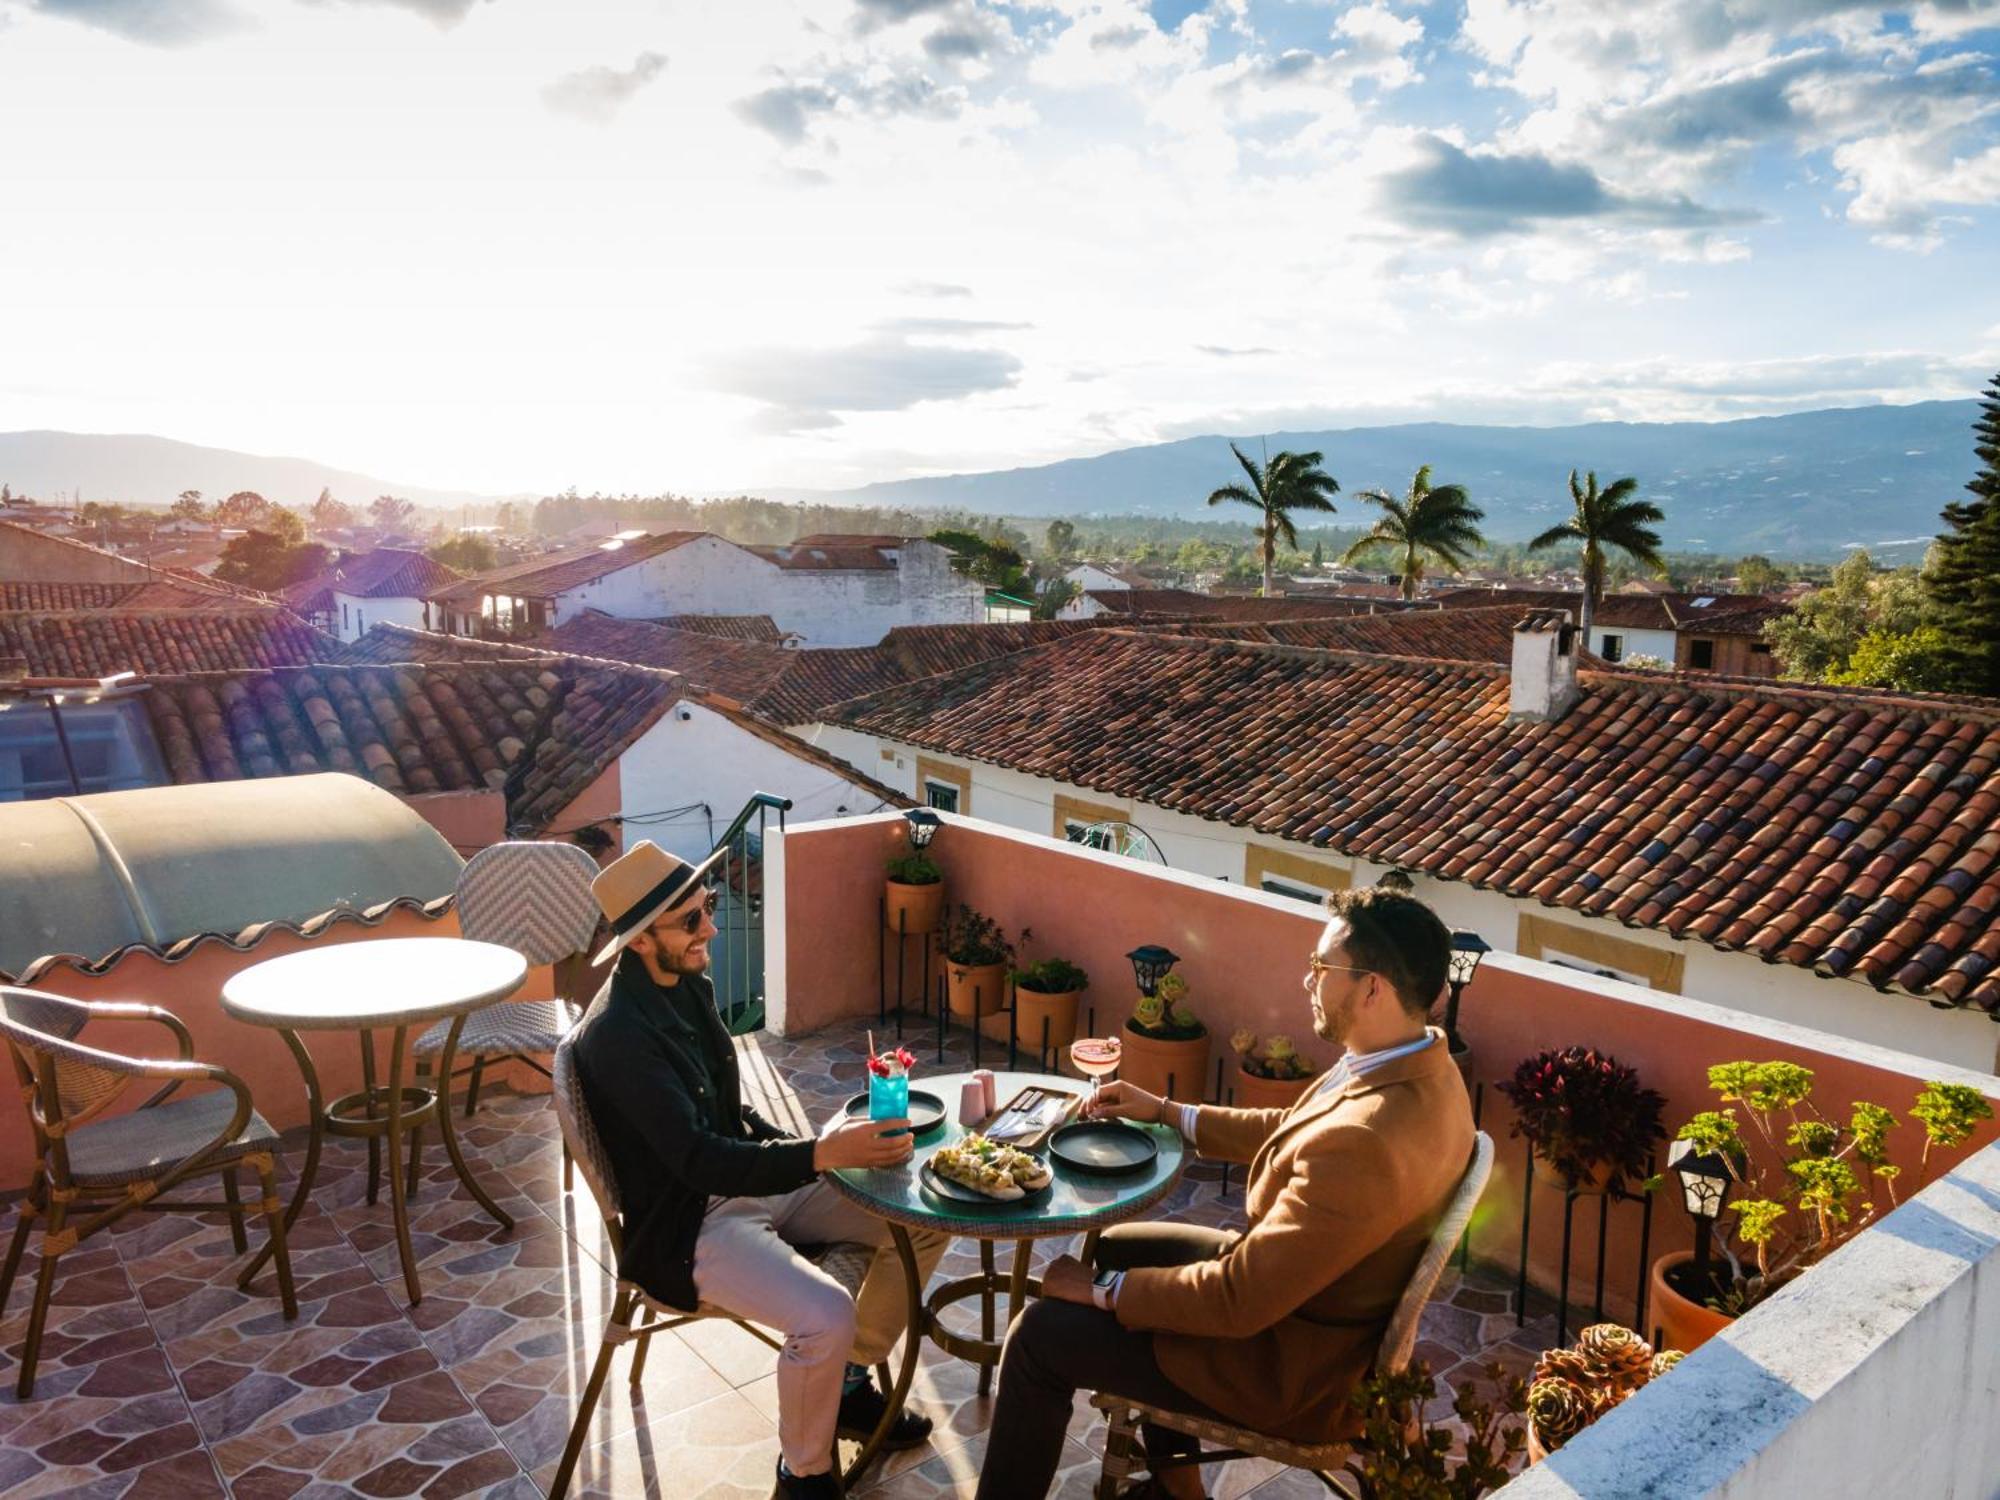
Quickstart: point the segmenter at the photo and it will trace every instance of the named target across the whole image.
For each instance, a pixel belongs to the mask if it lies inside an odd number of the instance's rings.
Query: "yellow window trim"
[[[1684,980],[1685,954],[1655,948],[1633,940],[1537,914],[1521,913],[1518,918],[1517,951],[1526,958],[1547,959],[1552,952],[1571,960],[1645,976],[1654,989],[1667,993],[1681,994]]]
[[[971,811],[970,801],[972,782],[970,768],[956,767],[919,754],[916,761],[916,799],[920,804],[927,800],[924,789],[927,781],[935,781],[956,787],[959,792],[958,812],[962,815],[969,815]]]
[[[1087,824],[1107,822],[1130,822],[1131,816],[1129,808],[1096,803],[1058,793],[1054,798],[1052,835],[1059,839],[1067,838],[1067,823],[1072,820]]]
[[[1329,892],[1350,889],[1353,875],[1347,869],[1286,850],[1252,842],[1246,845],[1244,879],[1247,889],[1260,889],[1266,877],[1303,883]]]

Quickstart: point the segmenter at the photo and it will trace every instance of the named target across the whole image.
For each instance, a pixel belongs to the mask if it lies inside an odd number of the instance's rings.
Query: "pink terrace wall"
[[[1098,1033],[1122,1026],[1135,993],[1126,952],[1143,943],[1163,943],[1181,956],[1192,1004],[1213,1037],[1211,1071],[1235,1028],[1289,1033],[1324,1066],[1332,1050],[1312,1037],[1301,982],[1321,918],[1254,892],[971,820],[953,819],[935,838],[932,851],[946,872],[948,902],[972,904],[1016,936],[1029,928],[1024,957],[1063,956],[1088,970]],[[1612,1053],[1666,1095],[1669,1128],[1714,1102],[1705,1082],[1709,1064],[1736,1059],[1790,1060],[1815,1070],[1818,1099],[1836,1117],[1854,1100],[1869,1099],[1903,1113],[1928,1076],[1975,1083],[2000,1100],[2000,1078],[1975,1075],[1674,996],[1659,997],[1509,955],[1494,955],[1465,994],[1460,1021],[1484,1086],[1481,1122],[1499,1146],[1495,1175],[1473,1226],[1475,1254],[1511,1270],[1518,1256],[1525,1159],[1505,1100],[1492,1086],[1522,1058],[1543,1048],[1585,1044]],[[784,903],[771,917],[785,927],[785,1030],[792,1036],[877,1009],[880,959],[876,933],[884,862],[906,848],[899,817],[794,826],[784,834]],[[1606,1314],[1629,1318],[1640,1278],[1639,1206],[1614,1206],[1607,1244]],[[1531,1214],[1531,1279],[1554,1291],[1560,1261],[1562,1195],[1537,1186]],[[1596,1203],[1579,1199],[1572,1252],[1572,1305],[1593,1292],[1598,1226]],[[1689,1223],[1675,1199],[1664,1195],[1654,1206],[1648,1258],[1692,1245]],[[1905,1125],[1897,1158],[1906,1167],[1902,1196],[1916,1192],[1918,1131]],[[2000,1123],[1987,1122],[1968,1147],[1935,1165],[1931,1175],[2000,1135]],[[912,938],[906,991],[918,1006],[917,942]],[[1223,1067],[1223,1086],[1234,1083],[1233,1058]]]
[[[475,791],[447,792],[406,796],[401,799],[449,842],[462,859],[469,859],[474,853],[506,838],[506,806],[504,794],[497,788]]]
[[[451,937],[459,934],[455,913],[431,920],[414,911],[400,910],[373,928],[354,922],[336,923],[310,941],[282,928],[273,930],[250,951],[240,952],[219,941],[203,944],[178,962],[169,963],[143,950],[132,953],[103,974],[93,975],[60,964],[36,980],[35,988],[83,999],[132,1000],[157,1005],[176,1014],[192,1032],[195,1059],[231,1068],[249,1087],[256,1109],[281,1131],[306,1122],[306,1095],[298,1067],[277,1032],[240,1023],[221,1012],[219,991],[230,976],[252,964],[314,945],[413,937]],[[362,1087],[358,1033],[303,1033],[327,1100]],[[94,1022],[83,1039],[91,1044],[133,1056],[172,1057],[174,1040],[164,1029],[149,1023]],[[33,1169],[30,1129],[17,1107],[0,1119],[0,1194],[24,1187]],[[523,1091],[546,1090],[547,1081],[518,1063],[487,1070],[486,1080],[510,1083]],[[546,967],[531,970],[516,999],[543,998],[552,993]],[[386,1081],[388,1036],[376,1033],[378,1079]],[[134,1107],[154,1090],[136,1085],[128,1090],[119,1107]]]

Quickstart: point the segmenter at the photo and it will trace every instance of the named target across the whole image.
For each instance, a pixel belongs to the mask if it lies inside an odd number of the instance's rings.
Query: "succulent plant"
[[[1653,1356],[1648,1379],[1658,1379],[1686,1358],[1685,1351],[1669,1349],[1660,1351]]]
[[[1560,1347],[1543,1351],[1531,1372],[1533,1381],[1552,1379],[1566,1380],[1580,1387],[1586,1386],[1591,1378],[1584,1356],[1571,1347]]]
[[[1177,973],[1169,973],[1160,979],[1152,996],[1141,995],[1135,1003],[1130,1027],[1141,1034],[1159,1040],[1190,1040],[1205,1035],[1205,1027],[1186,1002],[1188,987],[1186,979]]]
[[[1230,1046],[1239,1056],[1247,1054],[1256,1046],[1258,1039],[1257,1035],[1246,1027],[1233,1032],[1230,1041]]]
[[[1591,1049],[1572,1047],[1538,1053],[1520,1062],[1511,1080],[1498,1085],[1517,1111],[1512,1133],[1532,1140],[1537,1153],[1572,1186],[1590,1177],[1596,1164],[1609,1162],[1614,1186],[1629,1178],[1643,1178],[1655,1143],[1665,1135],[1662,1122],[1665,1100],[1659,1092],[1642,1086],[1635,1070]]]
[[[1526,1400],[1526,1411],[1535,1433],[1544,1448],[1552,1452],[1592,1422],[1596,1413],[1588,1396],[1583,1390],[1567,1379],[1538,1379],[1530,1385]]]
[[[1134,1021],[1142,1027],[1159,1027],[1165,1019],[1165,1004],[1158,995],[1140,997],[1134,1005]]]
[[[1587,1327],[1579,1334],[1576,1349],[1594,1385],[1602,1387],[1610,1398],[1608,1404],[1615,1404],[1646,1383],[1650,1376],[1654,1352],[1650,1344],[1629,1329],[1615,1323],[1602,1323]]]
[[[1185,999],[1189,990],[1188,982],[1183,975],[1170,972],[1161,978],[1156,985],[1156,995],[1169,1006],[1177,1006]]]
[[[1312,1062],[1298,1052],[1290,1037],[1285,1035],[1274,1035],[1264,1040],[1262,1048],[1258,1048],[1258,1036],[1246,1028],[1233,1034],[1230,1045],[1239,1055],[1239,1068],[1248,1075],[1261,1078],[1287,1081],[1312,1077],[1316,1070]]]

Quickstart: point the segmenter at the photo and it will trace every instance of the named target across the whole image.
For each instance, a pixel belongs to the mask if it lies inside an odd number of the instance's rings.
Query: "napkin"
[[[1005,1141],[1034,1135],[1052,1123],[1062,1108],[1063,1101],[1056,1099],[1044,1099],[1031,1108],[1011,1110],[985,1132],[990,1139]]]

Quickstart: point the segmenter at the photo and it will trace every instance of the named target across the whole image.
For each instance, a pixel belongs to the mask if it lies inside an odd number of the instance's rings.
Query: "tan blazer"
[[[1388,1320],[1471,1158],[1474,1133],[1467,1093],[1440,1030],[1432,1028],[1433,1045],[1284,1111],[1200,1107],[1196,1145],[1202,1157],[1251,1163],[1245,1197],[1249,1229],[1215,1258],[1183,1267],[1129,1269],[1120,1287],[1115,1314],[1126,1327],[1154,1331],[1157,1363],[1173,1382],[1230,1419],[1270,1435],[1329,1442],[1359,1431],[1346,1399],[1373,1362]]]

